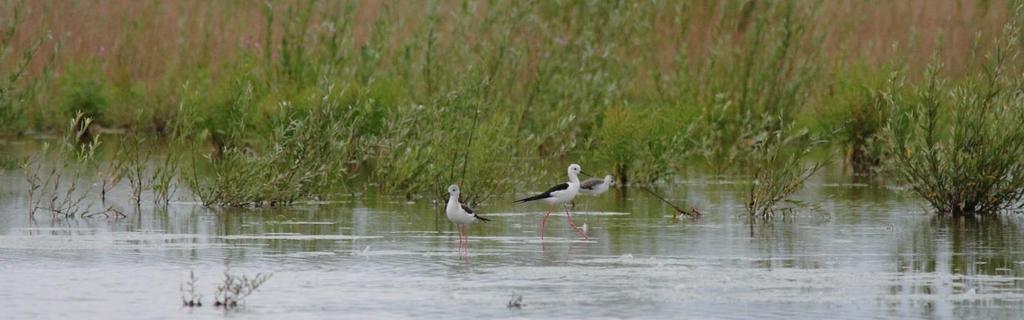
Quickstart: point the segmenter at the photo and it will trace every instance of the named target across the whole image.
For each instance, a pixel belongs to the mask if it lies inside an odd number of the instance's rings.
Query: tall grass
[[[25,120],[25,113],[33,107],[30,102],[39,91],[45,81],[52,79],[52,68],[56,59],[43,60],[44,65],[34,78],[29,76],[31,64],[40,60],[39,55],[41,49],[51,38],[51,34],[37,34],[33,33],[28,37],[17,39],[17,35],[25,33],[26,8],[27,4],[24,0],[5,7],[10,9],[0,12],[6,19],[0,19],[3,23],[0,27],[0,125],[3,129],[1,133],[19,133],[30,125]],[[18,44],[18,39],[25,42]]]
[[[268,143],[245,146],[221,146],[212,154],[203,156],[198,148],[192,153],[184,178],[185,182],[204,204],[210,206],[266,206],[287,205],[299,200],[314,198],[321,192],[332,190],[331,186],[344,180],[347,166],[353,154],[352,149],[355,132],[345,125],[351,113],[340,107],[331,89],[327,88],[322,97],[305,115],[295,117],[272,132]]]
[[[892,70],[886,67],[869,67],[858,64],[843,70],[837,70],[835,83],[830,86],[828,95],[822,98],[822,105],[817,108],[822,110],[818,121],[827,131],[835,134],[837,146],[841,148],[845,164],[857,175],[869,175],[883,168],[882,160],[891,158],[887,153],[887,143],[883,130],[891,115],[891,110],[886,101],[886,90],[892,88],[892,83],[898,81],[894,76],[899,76],[899,70]]]
[[[241,206],[277,205],[323,197],[353,181],[369,181],[384,192],[414,199],[437,197],[449,183],[460,183],[477,204],[537,179],[561,177],[564,164],[578,160],[590,171],[610,171],[623,180],[650,185],[684,171],[697,159],[717,172],[739,173],[767,183],[752,192],[753,211],[763,212],[796,190],[808,171],[802,164],[813,141],[786,137],[815,125],[817,115],[828,115],[827,126],[859,172],[868,171],[892,156],[879,146],[879,126],[889,120],[879,82],[894,70],[919,71],[922,51],[949,63],[972,60],[963,47],[989,48],[999,25],[1011,18],[1008,1],[982,1],[961,6],[923,1],[873,3],[802,1],[647,1],[506,2],[284,1],[257,5],[233,2],[58,2],[47,5],[24,1],[31,10],[12,27],[2,43],[14,52],[41,52],[40,57],[0,61],[36,81],[37,86],[60,94],[35,96],[25,80],[11,81],[24,98],[1,100],[21,106],[7,120],[35,130],[62,130],[46,115],[85,111],[101,126],[156,135],[151,141],[178,141],[193,151],[182,158],[180,181],[208,205]],[[172,172],[149,172],[157,198],[168,199]],[[938,76],[954,80],[976,71],[976,66],[965,62]],[[57,76],[47,77],[42,58],[53,60]],[[46,29],[60,36],[33,46]],[[850,61],[864,62],[864,72],[846,70]],[[877,61],[899,61],[877,68]]]

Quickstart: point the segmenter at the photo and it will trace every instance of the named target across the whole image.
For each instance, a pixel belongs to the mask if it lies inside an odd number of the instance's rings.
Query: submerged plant
[[[926,74],[927,84],[914,90],[914,96],[907,98],[891,95],[889,102],[899,114],[889,124],[892,152],[896,157],[896,172],[909,183],[913,191],[925,199],[939,214],[957,217],[985,215],[1021,208],[1024,197],[1024,125],[1024,86],[1016,70],[1011,67],[1018,57],[1017,28],[1008,26],[1007,42],[988,55],[983,72],[969,77],[962,83],[949,84],[938,78],[939,66],[931,66]]]
[[[215,302],[215,306],[226,308],[235,308],[249,296],[257,290],[272,277],[273,273],[257,273],[254,277],[250,278],[245,275],[235,275],[230,273],[230,269],[224,272],[224,279],[222,283],[218,285],[214,296]]]

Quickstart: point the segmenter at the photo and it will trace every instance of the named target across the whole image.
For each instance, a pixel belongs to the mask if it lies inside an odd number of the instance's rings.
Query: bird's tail
[[[524,198],[514,201],[514,203],[520,203],[532,201],[537,200],[544,198],[543,195],[535,195],[530,197]]]
[[[491,219],[483,217],[478,215],[474,215],[475,218],[484,222],[490,222],[491,220]]]

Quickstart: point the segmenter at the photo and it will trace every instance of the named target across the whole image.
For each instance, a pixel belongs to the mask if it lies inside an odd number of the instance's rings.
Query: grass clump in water
[[[674,122],[654,106],[644,110],[637,107],[612,107],[606,108],[600,125],[596,131],[594,142],[590,147],[599,161],[611,167],[620,187],[624,187],[631,181],[647,184],[656,182],[672,172],[669,167],[670,160],[686,158],[686,146],[690,145],[681,136],[685,130],[679,122]]]
[[[179,173],[180,157],[172,152],[167,152],[164,156],[162,162],[158,164],[152,169],[149,182],[149,187],[153,194],[154,205],[166,207],[169,203],[174,195],[177,191],[178,185],[175,183]]]
[[[816,162],[810,165],[806,164],[808,156],[820,141],[815,141],[806,130],[792,133],[780,130],[768,135],[762,145],[756,146],[754,165],[754,181],[749,192],[746,206],[749,214],[753,217],[769,218],[779,210],[791,211],[794,207],[780,208],[779,204],[785,202],[798,206],[803,206],[800,202],[788,198],[803,187],[804,182],[812,176],[823,166],[823,162]]]
[[[121,169],[119,174],[124,177],[128,181],[130,192],[130,199],[137,209],[141,206],[142,194],[147,188],[147,167],[152,155],[152,151],[145,144],[145,140],[139,137],[128,135],[121,138],[113,163],[120,163],[113,166]]]
[[[21,166],[29,187],[27,191],[29,216],[33,217],[40,210],[48,211],[55,217],[72,218],[77,216],[86,217],[97,215],[110,215],[111,209],[94,212],[90,212],[92,205],[86,201],[92,189],[92,184],[85,181],[90,177],[87,173],[95,164],[96,150],[100,143],[98,136],[93,136],[91,141],[81,144],[77,142],[91,124],[91,120],[79,113],[71,122],[68,130],[61,140],[56,150],[47,143],[43,146],[43,150],[25,160]],[[124,215],[115,212],[119,217]]]
[[[220,152],[205,156],[205,161],[198,159],[194,149],[189,172],[184,175],[185,182],[200,199],[205,206],[221,206],[232,207],[288,205],[298,200],[314,198],[345,179],[346,167],[352,154],[352,149],[355,132],[349,129],[346,112],[328,90],[318,105],[312,108],[308,114],[298,116],[273,131],[268,145],[255,145],[251,147],[227,146],[220,148]]]
[[[831,96],[824,99],[821,106],[826,109],[822,124],[837,137],[835,142],[843,150],[845,163],[857,175],[870,175],[881,167],[883,159],[888,159],[884,130],[890,116],[890,109],[885,98],[886,83],[894,80],[889,78],[891,68],[874,69],[858,65],[835,76],[836,82]]]
[[[898,114],[889,125],[896,172],[910,184],[913,191],[925,199],[937,213],[954,217],[988,215],[1008,210],[1019,210],[1024,196],[1024,125],[1024,84],[1020,80],[1018,68],[1013,67],[1018,58],[1018,26],[1007,27],[1007,41],[988,54],[986,63],[981,72],[971,75],[961,82],[951,84],[938,78],[940,66],[932,66],[926,74],[927,84],[914,89],[911,97],[890,95],[890,103]]]
[[[190,270],[188,279],[187,279],[181,283],[179,289],[182,294],[182,300],[183,306],[192,307],[202,307],[202,294],[197,292],[198,277],[196,276],[194,271]]]
[[[214,296],[215,301],[213,305],[228,309],[237,307],[241,303],[249,296],[257,290],[271,278],[274,273],[257,273],[254,277],[250,278],[245,275],[235,275],[230,273],[230,270],[226,270],[224,274],[224,281],[218,286]]]

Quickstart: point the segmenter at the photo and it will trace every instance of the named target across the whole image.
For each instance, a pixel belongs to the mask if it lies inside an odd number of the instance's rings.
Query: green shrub
[[[907,98],[891,95],[890,104],[898,112],[887,128],[892,138],[891,151],[895,156],[895,165],[897,173],[910,184],[914,192],[921,196],[941,215],[964,216],[985,215],[1019,207],[1024,194],[1024,125],[1024,88],[1015,75],[1007,73],[1005,67],[1010,60],[1009,50],[1000,50],[992,54],[990,62],[983,73],[970,77],[962,83],[950,84],[938,79],[938,67],[931,67],[927,74],[927,84],[915,89],[913,97]]]
[[[672,173],[669,160],[685,158],[685,143],[681,137],[685,134],[683,123],[666,114],[667,108],[649,107],[622,107],[614,106],[605,109],[600,126],[595,133],[595,141],[592,151],[598,161],[610,166],[620,186],[632,181],[645,184],[655,182]],[[594,173],[601,176],[605,173]]]
[[[83,117],[92,119],[95,124],[106,125],[104,116],[110,101],[110,90],[101,72],[96,67],[78,67],[72,69],[62,77],[62,97],[61,110],[66,118],[71,118],[81,113]]]
[[[811,177],[824,165],[821,161],[808,164],[808,158],[814,147],[823,142],[814,138],[805,130],[795,130],[790,127],[772,133],[766,136],[761,144],[755,147],[753,166],[753,179],[746,206],[751,217],[769,218],[780,209],[791,210],[795,207],[780,208],[779,203],[788,202],[796,206],[802,206],[800,202],[789,199],[790,196],[801,189],[805,181]]]
[[[887,146],[883,130],[890,117],[890,108],[886,101],[884,92],[895,79],[890,79],[896,72],[890,67],[873,67],[865,65],[856,65],[848,69],[839,71],[834,75],[835,81],[829,96],[823,98],[819,107],[824,109],[818,122],[836,137],[834,141],[843,150],[845,163],[858,175],[869,175],[882,165],[882,160],[887,158]]]
[[[336,100],[327,89],[318,107],[312,108],[309,114],[276,128],[263,144],[250,147],[226,146],[219,149],[219,157],[207,156],[204,161],[198,159],[194,149],[189,168],[184,168],[183,180],[206,206],[220,206],[231,207],[287,205],[296,201],[317,198],[346,181],[346,168],[354,152],[355,133],[346,121],[338,121],[349,117],[336,114],[339,109]]]
[[[752,158],[753,146],[763,143],[765,138],[792,124],[795,114],[803,108],[816,81],[820,79],[817,61],[822,33],[808,26],[816,17],[816,5],[805,6],[792,1],[767,2],[747,1],[730,3],[728,14],[721,21],[719,39],[705,56],[681,56],[691,61],[684,62],[674,78],[679,91],[685,94],[684,101],[693,101],[703,109],[694,131],[701,146],[697,149],[712,169],[720,172],[738,164],[745,163]],[[731,30],[737,30],[740,37],[735,40]]]

